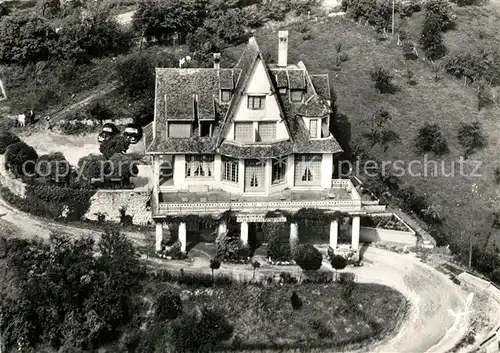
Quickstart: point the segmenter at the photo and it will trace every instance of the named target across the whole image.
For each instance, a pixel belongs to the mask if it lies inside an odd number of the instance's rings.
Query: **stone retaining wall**
[[[132,216],[132,222],[136,225],[147,225],[152,223],[152,219],[150,207],[148,203],[150,200],[150,194],[149,190],[99,190],[91,197],[91,205],[83,218],[96,221],[98,213],[105,215],[105,221],[120,222],[120,208],[125,207],[126,211],[126,214]]]

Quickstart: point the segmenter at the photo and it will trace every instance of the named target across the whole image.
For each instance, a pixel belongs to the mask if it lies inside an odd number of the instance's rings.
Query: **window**
[[[221,102],[225,103],[230,102],[232,95],[232,91],[228,89],[225,89],[221,90]]]
[[[200,122],[200,137],[210,137],[212,134],[212,123],[210,122]]]
[[[291,95],[291,101],[294,102],[302,102],[303,96],[303,91],[301,90],[292,90],[290,91]]]
[[[329,128],[328,123],[328,119],[322,119],[321,122],[321,131],[322,135],[321,137],[325,138],[330,136]]]
[[[299,154],[295,156],[295,173],[294,177],[295,181],[295,185],[300,186],[321,186],[321,168],[322,158],[321,154]]]
[[[229,157],[222,156],[222,179],[228,181],[238,183],[239,163],[238,159],[229,158]]]
[[[279,94],[284,95],[288,94],[287,93],[287,89],[286,87],[284,88],[279,88]]]
[[[285,181],[286,179],[286,174],[287,158],[285,155],[284,157],[280,157],[272,159],[272,184],[277,184]]]
[[[254,140],[254,132],[253,123],[251,122],[235,122],[234,125],[235,126],[234,131],[234,138],[236,141],[240,141],[253,142]]]
[[[168,137],[171,138],[187,138],[191,137],[192,126],[191,123],[168,123]]]
[[[214,155],[186,155],[185,170],[185,178],[213,177]]]
[[[265,96],[248,96],[248,109],[253,109],[257,110],[264,109],[265,103]]]
[[[258,142],[275,141],[276,139],[276,123],[274,122],[259,122],[258,125],[258,129],[257,140]]]
[[[310,137],[313,138],[317,138],[318,132],[318,119],[311,119],[309,122],[309,127]]]

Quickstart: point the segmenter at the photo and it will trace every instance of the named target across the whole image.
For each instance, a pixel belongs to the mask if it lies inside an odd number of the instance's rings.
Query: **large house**
[[[156,68],[155,114],[151,135],[146,141],[147,154],[152,155],[152,213],[156,224],[157,250],[161,250],[161,243],[166,217],[193,214],[219,214],[229,209],[236,212],[241,226],[241,239],[248,242],[248,222],[266,222],[265,213],[277,209],[293,212],[303,208],[319,208],[331,211],[339,210],[353,214],[352,247],[357,250],[359,242],[359,215],[362,211],[361,198],[349,180],[332,179],[334,155],[343,151],[332,134],[331,119],[331,92],[328,74],[310,74],[302,61],[294,65],[288,62],[288,31],[280,31],[278,38],[278,64],[270,64],[266,62],[253,36],[234,68],[220,68],[220,54],[214,54],[214,68]],[[335,248],[337,243],[338,224],[331,222],[330,245]],[[186,247],[186,223],[179,224],[179,237],[184,252]],[[297,226],[291,224],[291,238],[297,238]],[[218,229],[223,233],[227,227],[222,221]]]

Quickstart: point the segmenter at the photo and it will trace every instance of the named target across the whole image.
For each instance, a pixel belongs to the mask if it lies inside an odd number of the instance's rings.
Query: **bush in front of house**
[[[234,331],[233,327],[226,318],[223,313],[216,309],[203,308],[199,312],[195,312],[181,316],[172,323],[169,340],[176,352],[207,352],[214,351],[219,344],[230,339]]]
[[[13,133],[9,131],[1,131],[0,134],[0,154],[4,154],[9,146],[15,143],[21,142],[20,138],[16,135]]]
[[[182,301],[180,296],[178,292],[172,289],[167,289],[158,296],[155,303],[155,316],[158,321],[170,320],[174,320],[182,314]]]
[[[273,261],[286,262],[290,261],[292,258],[292,252],[289,238],[285,236],[279,234],[271,238],[268,242],[267,253],[267,257]]]
[[[34,175],[35,169],[35,164],[38,158],[38,155],[34,148],[28,145],[24,142],[20,141],[12,144],[7,147],[5,154],[5,168],[11,171],[17,177]]]
[[[313,245],[309,244],[298,244],[294,250],[293,255],[294,261],[304,270],[308,271],[312,271],[320,269],[322,262],[322,255],[319,250],[314,247]]]

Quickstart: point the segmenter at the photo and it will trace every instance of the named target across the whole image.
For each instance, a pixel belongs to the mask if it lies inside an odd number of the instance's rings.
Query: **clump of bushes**
[[[82,121],[76,120],[68,120],[59,124],[58,126],[61,132],[66,135],[81,135],[96,132],[98,129],[98,125],[88,124]]]
[[[15,177],[26,176],[31,176],[35,174],[35,165],[38,158],[38,155],[34,148],[21,141],[9,145],[6,149],[5,154],[5,168],[13,173]]]
[[[9,131],[1,131],[0,134],[0,154],[4,154],[9,146],[15,143],[21,142],[20,138],[16,135],[13,133]]]
[[[235,236],[231,231],[226,233],[218,236],[216,240],[216,259],[220,261],[227,262],[245,263],[249,262],[250,252],[249,247],[244,244],[238,236]]]
[[[422,154],[424,153],[431,152],[437,155],[447,154],[449,150],[446,140],[440,130],[439,126],[436,124],[431,124],[427,123],[421,128],[420,128],[417,136],[415,140],[415,145],[418,153]]]
[[[298,244],[294,250],[294,260],[302,269],[307,271],[309,270],[313,271],[317,270],[321,267],[322,261],[322,256],[318,249],[316,249],[313,245],[309,244]]]
[[[178,292],[171,289],[167,289],[159,295],[155,303],[155,318],[159,321],[170,320],[174,320],[182,314],[182,301],[180,296]]]

